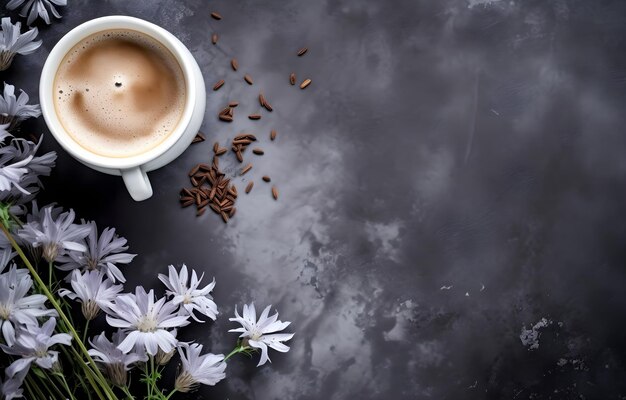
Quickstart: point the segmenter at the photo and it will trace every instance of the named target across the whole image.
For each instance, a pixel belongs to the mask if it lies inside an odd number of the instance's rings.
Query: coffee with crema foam
[[[156,40],[140,32],[129,30],[108,30],[86,37],[69,51],[58,68],[55,79],[55,110],[65,130],[75,141],[90,152],[109,157],[129,157],[147,152],[162,143],[177,127],[184,110],[186,94],[184,74],[174,55]]]

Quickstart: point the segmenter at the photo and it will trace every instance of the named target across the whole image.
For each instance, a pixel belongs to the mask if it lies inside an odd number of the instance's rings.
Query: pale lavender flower
[[[278,320],[278,313],[268,317],[271,306],[265,308],[257,321],[254,303],[248,305],[244,304],[243,309],[243,317],[238,314],[237,307],[235,310],[235,317],[228,319],[242,325],[243,327],[229,330],[229,332],[241,332],[240,338],[244,338],[244,346],[246,342],[250,346],[261,350],[261,357],[257,366],[261,366],[270,360],[268,356],[268,346],[273,349],[283,353],[288,351],[290,348],[281,342],[290,340],[295,335],[292,333],[275,333],[285,329],[291,323]]]
[[[14,399],[23,398],[23,390],[21,387],[28,371],[29,370],[24,370],[16,374],[12,378],[6,377],[5,382],[0,382],[0,397],[5,400],[10,400]]]
[[[10,0],[6,6],[9,10],[14,10],[24,4],[19,14],[25,18],[28,14],[27,24],[30,26],[39,16],[49,25],[51,21],[48,11],[56,18],[61,18],[61,16],[56,9],[55,6],[67,6],[67,0]]]
[[[28,163],[27,167],[29,170],[30,183],[25,186],[29,186],[31,183],[41,187],[41,183],[38,178],[41,176],[49,176],[53,167],[55,166],[56,156],[56,152],[52,151],[39,156],[35,156],[44,140],[42,135],[37,143],[21,138],[13,139],[9,144],[16,149],[15,153],[15,159],[21,160],[32,157],[31,161]]]
[[[129,353],[134,347],[136,351],[146,351],[149,355],[154,356],[160,347],[166,354],[176,347],[178,341],[172,333],[167,330],[189,325],[188,316],[180,316],[176,314],[177,306],[170,302],[164,297],[155,302],[153,289],[147,293],[143,287],[137,286],[134,294],[130,293],[120,295],[112,306],[106,318],[109,325],[123,330],[129,334],[117,347],[125,353]]]
[[[10,261],[15,257],[16,253],[14,252],[12,247],[3,233],[0,237],[0,272],[1,274],[8,265]]]
[[[148,355],[131,352],[127,354],[123,353],[118,347],[125,337],[122,331],[119,330],[112,334],[112,341],[107,340],[104,332],[89,341],[92,347],[88,352],[95,362],[102,365],[109,379],[115,384],[119,386],[126,386],[127,380],[127,373],[137,362],[144,362],[148,360]]]
[[[41,138],[37,144],[24,139],[12,139],[8,144],[0,148],[0,172],[3,190],[0,190],[0,201],[13,204],[11,211],[17,215],[23,213],[23,205],[35,197],[35,196],[43,185],[39,177],[50,175],[52,168],[55,164],[56,156],[56,152],[50,152],[40,156],[35,156],[42,142]]]
[[[159,273],[158,278],[167,288],[166,295],[173,296],[172,301],[175,304],[180,306],[181,315],[188,315],[198,322],[204,322],[195,317],[194,310],[214,320],[216,319],[218,312],[217,307],[210,293],[215,286],[215,279],[203,288],[199,288],[199,286],[204,274],[198,279],[196,271],[192,270],[190,281],[187,266],[183,264],[179,274],[171,264],[168,268],[169,276]]]
[[[43,220],[39,221],[31,221],[24,225],[18,232],[21,239],[35,248],[41,247],[43,256],[46,261],[51,262],[55,261],[59,256],[63,256],[66,251],[85,251],[86,247],[82,242],[85,237],[89,234],[89,226],[74,224],[75,212],[72,210],[60,214],[55,220],[52,215],[52,207],[49,206],[42,209],[43,215]]]
[[[4,95],[0,97],[0,124],[10,123],[8,130],[11,130],[18,126],[23,120],[33,117],[38,118],[41,114],[41,110],[39,104],[32,105],[28,105],[29,97],[27,93],[22,90],[19,96],[16,99],[14,86],[4,82]]]
[[[14,155],[5,151],[14,148],[10,146],[0,148],[0,191],[5,192],[9,192],[14,188],[27,195],[30,194],[27,190],[20,185],[23,178],[28,172],[27,164],[32,160],[32,156],[20,161],[15,160]]]
[[[90,222],[84,225],[89,226],[89,233],[86,239],[87,251],[81,252],[71,252],[67,255],[59,258],[60,265],[58,265],[59,270],[69,271],[74,269],[93,270],[99,270],[105,273],[112,282],[125,282],[125,278],[123,274],[116,264],[127,264],[131,262],[136,255],[123,252],[128,249],[126,238],[117,236],[114,228],[105,228],[99,238],[97,226],[95,222]]]
[[[28,370],[33,362],[43,369],[50,369],[58,362],[58,352],[49,349],[56,344],[62,344],[68,346],[71,344],[71,335],[65,333],[53,334],[56,324],[56,318],[50,318],[41,326],[28,326],[28,329],[21,330],[19,335],[17,335],[15,344],[11,346],[0,344],[3,351],[7,354],[21,356],[22,358],[15,360],[5,371],[8,377],[12,378],[17,374],[25,370]]]
[[[82,303],[82,312],[87,320],[91,320],[95,318],[101,310],[109,310],[114,300],[123,289],[123,285],[113,285],[109,279],[105,278],[102,272],[98,271],[86,271],[83,273],[75,269],[72,274],[70,283],[72,287],[73,291],[66,289],[58,290],[61,297],[66,296],[73,300],[76,300]]]
[[[213,386],[226,377],[225,371],[226,367],[224,360],[224,355],[217,355],[210,353],[202,355],[200,354],[202,350],[203,346],[199,344],[194,344],[180,343],[178,350],[182,364],[182,369],[175,382],[175,389],[180,392],[188,392],[197,388],[201,384]]]
[[[5,123],[7,124],[0,124],[0,143],[4,141],[7,137],[12,137],[12,136],[8,131],[9,123]],[[0,56],[1,58],[1,54]]]
[[[34,28],[21,35],[21,23],[12,24],[9,16],[1,19],[0,44],[0,71],[6,70],[11,64],[16,54],[25,55],[32,53],[42,45],[42,40],[34,41],[38,33],[38,29]]]
[[[46,296],[39,294],[28,295],[33,283],[29,275],[21,272],[13,265],[8,272],[0,275],[0,328],[6,343],[12,345],[16,339],[16,328],[21,325],[34,326],[38,326],[37,318],[45,316],[56,316],[57,314],[55,310],[45,308]]]
[[[55,219],[63,213],[63,208],[54,203],[47,204],[47,205],[40,208],[36,200],[33,200],[31,204],[31,212],[26,215],[26,223],[40,223],[44,218],[46,208],[50,208],[52,218]]]
[[[2,274],[6,268],[13,259],[17,254],[13,249],[13,248],[5,234],[0,234],[0,274]],[[17,269],[18,276],[22,274],[28,275],[28,270],[20,268],[21,269]],[[11,265],[12,266],[16,265],[13,262]]]
[[[160,347],[157,351],[156,355],[154,356],[154,360],[157,364],[158,365],[167,365],[175,353],[177,349],[172,349],[171,351],[166,353]],[[178,329],[173,329],[173,330],[169,332],[175,337],[173,338],[177,338]]]

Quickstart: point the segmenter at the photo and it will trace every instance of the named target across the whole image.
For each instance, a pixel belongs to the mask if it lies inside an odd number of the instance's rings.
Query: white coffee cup
[[[206,88],[200,68],[190,51],[173,35],[159,26],[137,18],[125,16],[108,16],[88,21],[71,30],[57,43],[48,56],[41,74],[39,95],[42,113],[49,129],[61,146],[77,160],[93,169],[112,175],[121,175],[128,191],[134,200],[141,201],[150,198],[153,192],[147,173],[161,167],[174,160],[189,146],[201,126],[206,106]],[[180,65],[186,82],[186,98],[185,107],[179,123],[173,132],[160,144],[148,151],[134,156],[116,158],[96,154],[79,145],[65,130],[56,114],[53,97],[55,93],[54,82],[57,70],[64,57],[78,42],[95,33],[113,29],[126,29],[138,31],[151,37],[170,50]]]

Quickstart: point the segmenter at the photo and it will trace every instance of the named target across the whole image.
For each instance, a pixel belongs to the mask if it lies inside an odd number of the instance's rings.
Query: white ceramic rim
[[[126,16],[107,16],[88,21],[74,28],[59,40],[50,53],[45,63],[41,74],[39,95],[42,113],[50,131],[62,147],[73,156],[86,164],[103,168],[118,169],[127,169],[143,165],[159,157],[172,147],[184,134],[192,116],[195,104],[196,93],[193,63],[185,59],[186,48],[174,35],[162,28],[145,20]],[[147,152],[128,157],[107,157],[92,152],[83,147],[68,134],[56,115],[53,96],[55,95],[54,81],[58,67],[65,56],[78,42],[95,33],[112,29],[126,29],[138,31],[152,37],[166,47],[175,57],[183,72],[186,88],[186,100],[183,114],[175,130],[161,143]]]

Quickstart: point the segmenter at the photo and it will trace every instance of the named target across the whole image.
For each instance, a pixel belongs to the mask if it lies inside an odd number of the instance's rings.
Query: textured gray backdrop
[[[75,208],[79,216],[117,227],[140,256],[126,270],[129,289],[138,284],[160,288],[156,275],[172,264],[184,263],[217,278],[215,297],[221,312],[219,321],[183,330],[181,338],[198,340],[216,352],[228,352],[236,340],[227,317],[244,301],[274,305],[297,333],[288,354],[271,353],[273,364],[256,370],[255,362],[237,358],[227,366],[230,378],[213,388],[203,387],[194,399],[574,399],[626,399],[626,264],[626,135],[623,128],[626,102],[626,5],[623,1],[543,0],[472,0],[166,1],[70,0],[61,20],[41,28],[44,45],[35,55],[20,58],[0,78],[28,91],[36,102],[37,82],[46,55],[62,35],[81,22],[103,15],[126,14],[153,21],[176,34],[196,55],[208,85],[225,78],[227,84],[218,92],[209,92],[204,128],[208,141],[191,147],[180,159],[151,175],[156,195],[140,205],[130,200],[120,179],[93,172],[64,155],[48,132],[43,147],[60,151],[60,159],[43,197]],[[267,155],[254,158],[255,169],[245,177],[257,181],[253,193],[239,199],[237,216],[226,226],[211,212],[197,219],[191,209],[179,209],[177,195],[192,164],[207,160],[213,140],[225,141],[242,130],[258,133]],[[262,89],[276,109],[256,123],[244,116],[258,110],[256,95]],[[241,101],[234,124],[218,123],[216,115],[229,99]],[[288,85],[286,79],[291,71],[314,80],[305,92]],[[273,201],[260,175],[269,174],[280,189],[280,201]],[[22,132],[47,133],[43,119],[25,124]],[[230,57],[237,57],[242,68],[237,74],[229,68]],[[278,129],[278,141],[268,143],[269,129]],[[256,80],[251,88],[241,80],[247,72]],[[211,45],[210,36],[215,30],[221,36],[218,46]],[[301,45],[311,48],[305,57],[294,56]],[[219,22],[207,17],[214,9],[225,17]],[[223,165],[237,166],[231,153]]]

